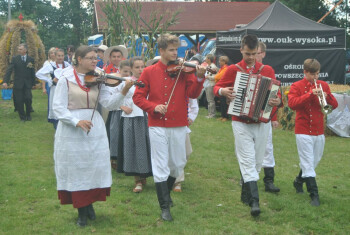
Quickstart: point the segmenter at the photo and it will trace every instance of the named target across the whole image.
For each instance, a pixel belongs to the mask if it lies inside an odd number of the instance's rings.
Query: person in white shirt
[[[117,172],[124,173],[128,176],[135,176],[135,187],[133,188],[133,192],[138,193],[142,192],[143,188],[146,184],[146,178],[152,176],[151,155],[147,113],[134,104],[132,98],[135,91],[135,87],[132,87],[126,95],[123,105],[120,107],[122,111],[119,129],[119,133],[118,148],[119,148],[117,160],[118,161],[117,168]],[[131,80],[138,81],[145,66],[143,59],[140,57],[134,57],[129,61],[132,74]],[[122,84],[116,88],[119,90],[123,89],[124,84]]]
[[[94,48],[87,46],[80,46],[76,51],[73,61],[73,66],[63,70],[58,82],[53,100],[53,112],[59,121],[55,135],[54,146],[54,155],[55,169],[57,184],[58,197],[62,205],[67,204],[73,204],[73,208],[78,208],[79,217],[77,223],[80,226],[87,226],[87,218],[94,220],[96,217],[92,203],[99,201],[105,201],[110,192],[112,181],[109,146],[104,122],[101,116],[98,112],[94,112],[98,97],[103,99],[103,104],[113,104],[118,108],[121,104],[125,96],[132,84],[132,81],[127,80],[122,91],[117,93],[111,93],[104,85],[98,84],[87,87],[85,83],[85,77],[87,73],[92,72],[96,69],[97,59],[97,55]]]
[[[56,49],[55,52],[55,61],[51,61],[44,64],[44,65],[41,69],[37,71],[36,76],[36,77],[42,81],[47,83],[50,91],[49,91],[48,114],[48,122],[52,123],[55,130],[57,127],[58,121],[52,110],[52,102],[58,80],[63,69],[67,68],[71,66],[68,62],[64,61],[64,50],[62,49]]]

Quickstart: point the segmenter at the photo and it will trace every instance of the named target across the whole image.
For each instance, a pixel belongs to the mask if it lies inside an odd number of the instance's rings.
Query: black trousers
[[[21,119],[25,119],[27,117],[25,116],[30,116],[30,113],[32,105],[32,95],[31,88],[25,88],[25,87],[20,89],[16,88],[13,89],[14,95],[16,100],[14,102],[16,110],[17,110],[19,115]],[[25,111],[24,109],[24,104],[26,107]]]
[[[228,119],[229,117],[227,113],[228,107],[227,103],[226,102],[226,98],[227,97],[224,96],[220,97],[220,106],[221,116],[222,118],[226,118]]]

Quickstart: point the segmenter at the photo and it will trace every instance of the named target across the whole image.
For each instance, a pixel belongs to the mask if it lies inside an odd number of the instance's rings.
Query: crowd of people
[[[236,64],[229,65],[229,59],[226,55],[218,58],[218,69],[215,56],[210,54],[206,56],[204,63],[194,65],[194,73],[182,73],[183,66],[179,66],[174,77],[167,72],[167,65],[175,61],[182,63],[177,57],[177,52],[180,42],[178,37],[170,34],[162,34],[158,40],[158,48],[160,56],[146,62],[142,57],[129,58],[127,48],[123,45],[108,47],[102,44],[98,47],[82,46],[76,49],[72,46],[67,47],[67,56],[63,49],[51,48],[48,52],[48,59],[35,75],[33,58],[27,55],[27,46],[21,43],[18,48],[19,55],[13,58],[5,76],[3,87],[7,87],[11,74],[15,72],[14,87],[15,107],[22,122],[31,121],[32,101],[31,90],[35,83],[35,76],[42,81],[43,93],[48,95],[48,121],[52,123],[55,130],[54,157],[58,196],[61,204],[71,204],[78,209],[78,226],[86,226],[88,219],[92,220],[96,218],[93,203],[97,201],[105,201],[110,194],[112,182],[112,170],[134,177],[133,193],[141,193],[147,182],[148,177],[153,176],[162,219],[166,221],[173,221],[170,209],[174,204],[170,195],[172,191],[181,192],[185,166],[192,151],[189,126],[195,121],[199,111],[197,99],[204,87],[208,103],[208,114],[205,118],[216,118],[215,96],[219,97],[221,114],[219,120],[226,121],[231,117],[233,133],[235,140],[235,154],[237,158],[242,179],[241,201],[250,207],[250,214],[255,217],[260,214],[258,182],[261,168],[264,168],[264,177],[265,191],[275,193],[281,190],[274,185],[275,170],[272,140],[272,127],[278,127],[276,115],[272,115],[271,121],[265,123],[227,114],[228,103],[235,99],[237,94],[233,87],[237,73],[256,74],[275,79],[275,73],[272,67],[261,63],[266,54],[266,45],[259,42],[255,35],[247,35],[242,39],[241,48],[242,60]],[[320,65],[316,59],[307,59],[304,63],[304,79],[293,84],[289,94],[289,107],[297,111],[295,132],[301,171],[293,183],[297,193],[302,193],[304,181],[311,198],[311,205],[320,206],[315,169],[322,157],[325,140],[323,133],[323,114],[318,100],[321,90],[317,84],[321,84],[328,103],[337,108],[337,102],[331,93],[328,84],[318,80]],[[268,100],[268,104],[275,110],[282,105],[281,94]],[[96,80],[92,85],[87,78],[93,76]],[[103,119],[103,110],[108,110],[107,119]],[[118,82],[109,83],[108,78]]]

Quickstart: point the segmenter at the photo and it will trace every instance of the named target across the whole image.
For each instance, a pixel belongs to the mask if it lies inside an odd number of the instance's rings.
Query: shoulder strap
[[[243,69],[242,67],[237,64],[234,65],[241,71],[241,72],[246,73]]]
[[[266,65],[262,65],[257,72],[257,74],[261,74],[260,73],[264,67]]]
[[[57,68],[53,66],[51,62],[50,63],[51,67],[52,65],[53,70],[56,70]]]

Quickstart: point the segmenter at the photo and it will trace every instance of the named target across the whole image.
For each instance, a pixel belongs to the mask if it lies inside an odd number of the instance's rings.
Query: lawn
[[[61,206],[57,198],[56,183],[54,171],[53,152],[54,128],[46,121],[47,97],[36,89],[33,93],[33,107],[35,111],[30,122],[20,123],[18,114],[13,111],[12,101],[0,101],[0,234],[179,234],[349,234],[350,228],[350,139],[333,136],[326,137],[326,144],[323,158],[316,171],[321,204],[318,208],[310,206],[308,194],[296,194],[292,182],[299,170],[294,132],[275,129],[273,135],[276,164],[276,185],[281,188],[281,192],[277,194],[264,193],[262,180],[259,181],[261,215],[255,219],[250,216],[250,209],[240,202],[240,193],[238,164],[234,154],[234,141],[230,122],[223,123],[214,119],[206,119],[207,111],[201,107],[199,115],[192,127],[191,140],[194,151],[189,160],[185,171],[186,177],[182,193],[171,193],[175,205],[171,210],[174,222],[164,222],[159,218],[160,213],[153,180],[149,178],[147,186],[141,194],[132,193],[133,178],[113,172],[113,183],[110,197],[104,202],[95,203],[97,219],[84,228],[78,228],[75,224],[78,212],[69,205]]]

